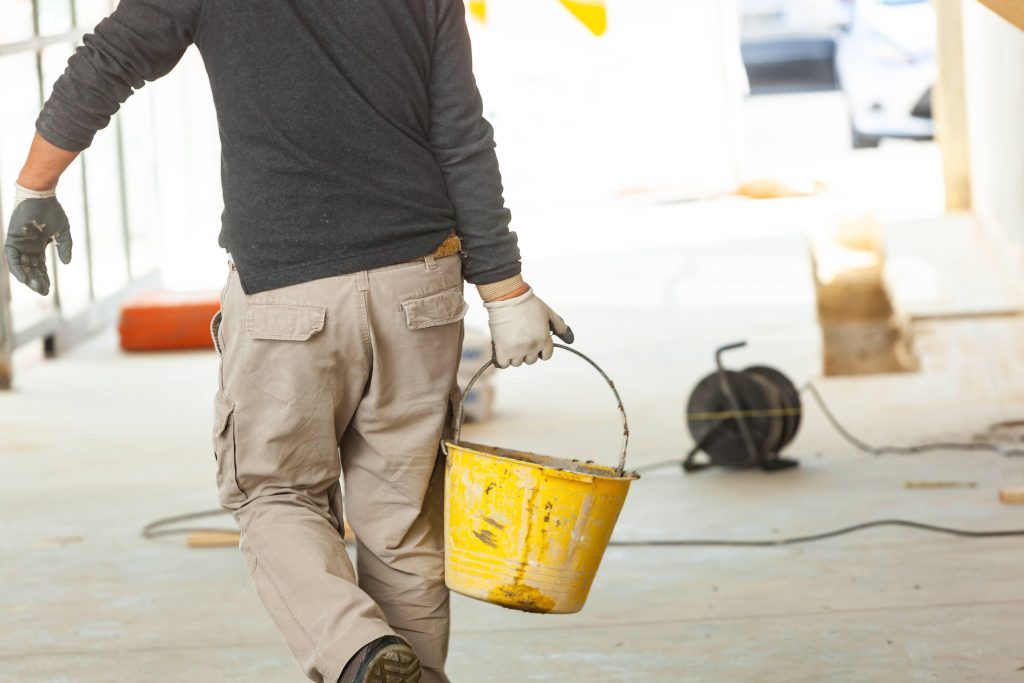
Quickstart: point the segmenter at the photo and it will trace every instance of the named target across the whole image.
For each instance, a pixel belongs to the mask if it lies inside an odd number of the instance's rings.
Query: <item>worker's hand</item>
[[[70,263],[72,252],[72,241],[68,219],[53,191],[35,192],[18,185],[15,197],[15,204],[8,229],[5,247],[5,254],[11,274],[19,281],[41,295],[49,293],[50,282],[46,267],[45,257],[46,247],[51,241],[55,242],[59,258],[65,264]]]
[[[548,360],[553,352],[552,331],[567,343],[572,343],[573,335],[571,330],[560,317],[556,314],[528,288],[525,293],[510,299],[488,302],[484,304],[488,311],[495,365],[501,368],[535,363],[538,359]]]

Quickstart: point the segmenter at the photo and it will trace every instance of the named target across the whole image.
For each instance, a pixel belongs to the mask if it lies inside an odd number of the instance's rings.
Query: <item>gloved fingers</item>
[[[42,296],[46,296],[48,293],[50,285],[48,278],[45,275],[41,277],[34,277],[29,280],[28,286],[34,291]]]
[[[540,352],[540,359],[545,361],[550,359],[552,357],[554,349],[553,342],[550,336],[548,336],[543,347]]]
[[[11,273],[17,281],[23,284],[27,284],[27,277],[24,269],[22,265],[22,255],[18,249],[8,244],[5,247],[5,256]]]
[[[546,307],[549,319],[549,325],[551,329],[555,334],[560,335],[564,334],[568,328],[564,320],[549,307]]]
[[[28,277],[27,285],[33,290],[42,295],[48,294],[50,283],[45,264],[45,255],[42,253],[36,256],[22,255],[22,262],[25,272]]]
[[[497,368],[502,369],[507,368],[509,364],[509,360],[504,353],[499,357],[497,347],[492,340],[492,361]]]
[[[549,323],[549,327],[551,331],[567,344],[571,344],[574,340],[574,336],[571,329],[561,317],[548,308]]]
[[[62,262],[66,265],[70,263],[72,256],[72,239],[70,229],[65,229],[55,234],[54,239],[58,256]]]
[[[509,364],[513,367],[518,367],[522,365],[524,360],[524,357],[518,355],[509,360]]]
[[[30,289],[43,296],[47,296],[50,285],[48,276],[44,273],[35,272],[29,276],[27,284]]]

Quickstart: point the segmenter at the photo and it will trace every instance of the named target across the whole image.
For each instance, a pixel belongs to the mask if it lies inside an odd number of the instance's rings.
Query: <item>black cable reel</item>
[[[687,425],[695,444],[683,462],[683,469],[688,473],[714,466],[741,469],[758,467],[765,471],[774,471],[798,466],[798,461],[781,457],[779,453],[795,438],[801,421],[801,404],[798,389],[782,372],[767,366],[752,366],[739,371],[725,369],[722,360],[723,353],[746,346],[746,341],[721,346],[715,353],[717,370],[703,378],[696,386],[689,397],[686,414]],[[697,462],[697,455],[702,452],[707,456],[707,462]]]

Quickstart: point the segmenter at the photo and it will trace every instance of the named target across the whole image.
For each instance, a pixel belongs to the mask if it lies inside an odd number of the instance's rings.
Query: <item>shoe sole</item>
[[[367,664],[365,677],[361,679],[367,683],[420,683],[422,675],[422,670],[418,659],[411,649],[404,645],[397,644],[385,647]]]

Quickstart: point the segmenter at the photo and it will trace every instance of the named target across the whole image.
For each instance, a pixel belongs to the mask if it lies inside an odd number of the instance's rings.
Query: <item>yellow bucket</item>
[[[589,362],[603,376],[615,394],[623,421],[623,440],[618,468],[494,447],[459,442],[464,405],[456,412],[454,440],[445,442],[446,464],[445,531],[446,543],[446,582],[449,588],[464,595],[522,611],[544,613],[573,613],[581,611],[632,481],[640,475],[624,471],[628,432],[626,415],[615,386],[593,361],[572,348],[555,344]],[[466,386],[464,396],[493,361],[487,362]]]

